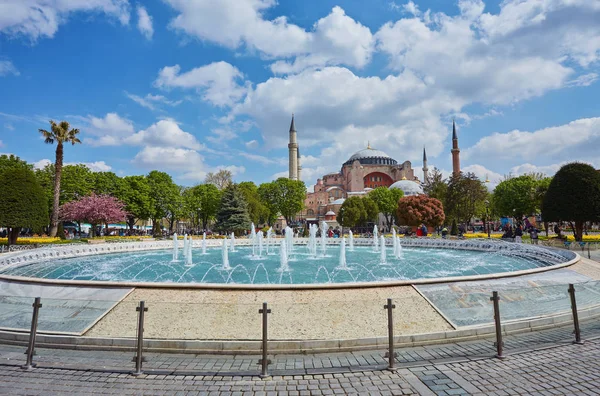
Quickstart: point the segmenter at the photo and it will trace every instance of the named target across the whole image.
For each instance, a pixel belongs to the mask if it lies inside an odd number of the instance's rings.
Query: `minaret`
[[[295,128],[294,119],[293,113],[289,133],[289,142],[288,146],[289,152],[289,179],[294,180],[299,180],[299,174],[298,170],[299,166],[298,161],[298,151],[297,136]]]
[[[301,180],[301,169],[302,171],[301,162],[300,160],[301,156],[299,151],[299,147],[297,150],[297,180]]]
[[[453,175],[457,175],[456,176],[460,175],[461,170],[460,169],[460,160],[459,156],[460,150],[458,146],[458,141],[455,122],[453,119],[453,128],[452,143],[452,147],[451,151],[452,155]]]
[[[423,182],[424,184],[427,183],[428,179],[428,172],[427,159],[425,147],[424,146],[423,153],[423,169],[422,167],[423,173]]]

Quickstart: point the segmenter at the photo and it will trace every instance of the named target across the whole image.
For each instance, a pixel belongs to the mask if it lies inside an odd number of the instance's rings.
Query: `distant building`
[[[373,189],[382,186],[403,189],[405,196],[424,194],[420,179],[417,177],[410,161],[400,163],[383,151],[373,148],[368,143],[366,148],[358,151],[350,156],[348,160],[343,163],[339,172],[328,173],[317,180],[312,192],[307,193],[305,200],[305,209],[299,217],[310,222],[334,219],[345,199],[352,196],[364,196]],[[299,148],[293,114],[289,134],[289,178],[293,180],[300,180],[300,165]],[[458,142],[455,124],[453,120],[452,150],[453,162],[453,173],[460,172],[460,164]],[[427,182],[428,177],[427,155],[424,147],[423,152],[423,181]]]

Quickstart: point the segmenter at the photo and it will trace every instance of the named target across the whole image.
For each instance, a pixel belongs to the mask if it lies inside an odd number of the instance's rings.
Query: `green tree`
[[[39,230],[44,226],[48,224],[48,211],[46,198],[44,192],[38,183],[32,170],[22,166],[17,166],[12,168],[4,167],[0,171],[0,184],[3,190],[2,199],[0,199],[0,225],[9,229],[8,238],[8,244],[15,244],[22,228],[31,228]]]
[[[398,206],[398,202],[404,195],[403,190],[395,188],[391,189],[386,187],[378,187],[368,193],[368,197],[374,201],[386,220],[386,225],[388,230],[391,230],[393,220]]]
[[[445,201],[448,188],[448,185],[441,172],[438,168],[434,167],[432,173],[429,175],[427,180],[424,185],[424,192],[430,197],[435,198],[443,202]]]
[[[74,165],[63,166],[61,182],[60,203],[61,205],[67,202],[73,201],[89,195],[94,191],[94,174],[87,166],[80,164]]]
[[[538,182],[530,175],[523,175],[518,177],[512,177],[504,180],[497,185],[493,193],[493,199],[494,209],[500,216],[513,217],[520,221],[524,216],[536,213],[539,207],[536,198],[536,190]]]
[[[258,188],[253,182],[242,182],[238,184],[238,186],[243,194],[248,206],[248,210],[250,219],[255,225],[266,223],[268,219],[270,211],[262,201],[259,193]]]
[[[212,184],[216,186],[219,190],[223,190],[233,183],[232,178],[232,172],[228,170],[224,169],[220,169],[215,173],[212,172],[208,173],[205,179],[205,184]]]
[[[227,232],[234,232],[239,233],[243,230],[247,230],[250,226],[250,219],[248,214],[247,205],[242,192],[237,185],[233,184],[224,189],[222,194],[220,207],[216,217],[216,225],[219,230]]]
[[[148,174],[147,179],[150,191],[151,211],[151,217],[153,224],[153,234],[156,236],[161,236],[161,222],[168,214],[171,207],[171,202],[179,199],[180,193],[179,188],[172,180],[171,176],[164,172],[153,170]]]
[[[542,216],[545,221],[566,221],[570,223],[576,240],[582,241],[584,223],[588,221],[600,221],[600,173],[588,164],[578,163],[571,163],[561,167],[552,180],[544,197],[542,208]]]
[[[98,195],[109,195],[119,199],[119,200],[123,200],[126,188],[127,188],[123,179],[112,172],[92,172],[90,177],[92,185],[93,192]]]
[[[21,160],[18,156],[16,156],[12,155],[0,155],[0,171],[7,170],[25,169],[32,170],[34,165],[29,164],[25,161]]]
[[[121,198],[125,205],[125,209],[127,213],[127,223],[130,229],[133,230],[135,223],[140,220],[146,220],[152,217],[152,203],[150,186],[145,176],[136,175],[134,176],[127,176],[123,178],[123,193]]]
[[[172,199],[167,202],[166,209],[166,216],[169,226],[169,232],[173,234],[173,229],[176,222],[183,218],[185,215],[184,198],[183,196],[184,188],[180,186],[176,186],[178,192],[172,196]]]
[[[458,175],[452,175],[449,180],[448,187],[446,194],[446,199],[443,205],[445,209],[445,214],[446,218],[451,218],[455,219],[460,223],[467,223],[477,214],[485,210],[485,201],[488,196],[488,191],[484,184],[472,173],[465,174],[461,173]]]
[[[348,197],[341,206],[337,215],[337,221],[344,227],[354,228],[360,226],[365,226],[368,222],[376,221],[379,211],[377,205],[371,198],[367,197],[362,198],[358,197]]]
[[[209,223],[215,219],[221,204],[221,192],[214,184],[201,184],[186,190],[184,194],[185,210],[202,228],[204,230],[208,229]]]
[[[258,188],[258,193],[260,197],[262,203],[267,210],[266,217],[266,223],[271,227],[276,220],[279,213],[277,207],[276,190],[275,185],[271,182],[261,184]]]
[[[58,124],[51,120],[50,119],[51,130],[38,129],[44,138],[46,144],[52,144],[57,143],[55,165],[55,174],[53,196],[50,237],[56,236],[58,229],[58,223],[60,196],[60,190],[64,152],[63,143],[70,143],[74,145],[81,142],[77,137],[80,131],[77,129],[71,129],[69,123],[65,121],[62,121]]]
[[[272,214],[277,213],[281,214],[286,220],[287,224],[291,224],[295,221],[295,217],[304,207],[304,200],[306,196],[306,188],[304,182],[296,180],[291,180],[287,178],[280,178],[266,185],[264,183],[259,189],[260,194],[263,199],[265,204]]]

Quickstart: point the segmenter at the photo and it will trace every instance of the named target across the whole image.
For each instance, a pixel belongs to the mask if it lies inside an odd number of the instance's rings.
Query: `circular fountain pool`
[[[343,284],[361,282],[378,282],[457,277],[482,276],[530,270],[538,270],[564,263],[573,258],[565,253],[544,248],[493,241],[429,242],[403,241],[401,252],[396,256],[391,246],[387,246],[384,261],[380,251],[375,251],[373,246],[357,246],[345,250],[346,265],[340,265],[340,245],[328,245],[324,256],[320,248],[315,257],[305,245],[294,245],[287,258],[287,270],[282,264],[279,247],[271,246],[269,254],[264,249],[261,255],[252,253],[252,248],[248,246],[238,246],[228,253],[229,267],[223,265],[222,248],[207,248],[205,254],[197,247],[193,248],[191,266],[179,253],[179,260],[174,261],[172,249],[147,250],[100,254],[62,258],[53,256],[30,262],[18,263],[0,271],[0,275],[61,280],[119,282],[150,282],[200,284],[249,284],[270,285]]]

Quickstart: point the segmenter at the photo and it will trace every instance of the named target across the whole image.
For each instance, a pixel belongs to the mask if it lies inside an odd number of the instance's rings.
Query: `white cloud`
[[[560,59],[545,56],[538,51],[528,51],[526,47],[522,49],[520,41],[504,44],[491,44],[475,22],[483,8],[483,2],[472,0],[458,2],[461,12],[458,16],[450,17],[444,14],[435,14],[435,23],[428,22],[424,17],[406,18],[383,25],[376,34],[379,50],[390,56],[390,66],[397,70],[410,70],[420,75],[431,85],[467,102],[478,102],[490,104],[506,104],[542,95],[549,90],[561,88],[575,71],[562,64]]]
[[[222,144],[223,142],[231,140],[236,138],[237,134],[229,128],[216,128],[211,130],[211,133],[215,136],[207,136],[206,139],[211,142],[217,144]]]
[[[498,173],[488,169],[482,165],[476,164],[472,164],[462,168],[461,171],[465,173],[472,173],[483,182],[484,182],[487,188],[491,191],[503,180],[504,176]]]
[[[284,74],[298,72],[308,67],[343,64],[361,68],[370,62],[374,47],[375,41],[369,29],[345,14],[344,10],[340,6],[335,6],[329,15],[317,21],[315,25],[305,54],[299,54],[293,62],[279,61],[270,66],[274,73]]]
[[[202,156],[197,151],[183,148],[167,147],[162,147],[146,146],[133,158],[132,162],[139,167],[147,169],[161,169],[182,172],[188,170],[196,172],[202,171],[205,167]]]
[[[152,146],[174,148],[184,148],[197,150],[203,147],[196,139],[193,135],[187,132],[183,131],[175,121],[171,119],[161,120],[147,128],[136,133],[124,139],[123,142],[127,144],[143,146]]]
[[[256,154],[249,153],[241,151],[237,154],[245,158],[250,161],[256,163],[263,165],[275,165],[282,166],[288,163],[288,158],[272,158]]]
[[[569,60],[575,61],[581,66],[586,67],[600,59],[600,25],[598,21],[600,17],[600,3],[596,0],[507,0],[501,3],[501,11],[497,14],[484,13],[478,22],[485,40],[495,47],[501,49],[510,57],[520,53],[527,53],[536,56],[560,61]]]
[[[171,106],[176,106],[182,103],[182,100],[176,101],[172,101],[168,99],[162,95],[156,95],[148,94],[143,97],[125,91],[125,95],[130,99],[142,106],[152,110],[157,110],[159,104],[165,104]]]
[[[527,163],[512,167],[510,170],[510,174],[515,175],[520,175],[532,173],[541,173],[550,176],[554,175],[563,165],[567,163],[566,161],[560,163],[543,166],[534,165],[534,164]]]
[[[600,118],[587,118],[573,121],[563,125],[545,128],[531,132],[516,130],[505,133],[496,133],[482,138],[474,145],[464,151],[463,158],[473,160],[481,159],[500,160],[531,160],[538,153],[546,158],[554,159],[567,157],[573,160],[587,156],[598,155],[598,147],[600,147]]]
[[[4,125],[5,129],[12,131],[16,130],[15,129],[15,128],[12,124],[8,123],[5,123]]]
[[[243,79],[243,75],[237,68],[226,62],[221,61],[198,67],[184,73],[180,73],[180,65],[169,66],[165,67],[159,71],[159,75],[154,84],[157,88],[167,89],[172,88],[195,89],[201,94],[204,100],[216,106],[231,106],[245,95],[247,88],[239,84],[239,81]]]
[[[21,75],[20,74],[20,73],[11,61],[5,60],[0,60],[0,76],[5,76],[11,74],[17,76]],[[0,11],[1,9],[1,4],[0,6]]]
[[[34,169],[42,169],[46,167],[48,165],[53,163],[51,160],[47,159],[42,159],[33,163]]]
[[[96,161],[94,162],[68,162],[64,163],[65,166],[70,165],[84,165],[88,167],[92,172],[108,172],[113,168],[104,162],[106,161]],[[48,165],[54,162],[48,159],[43,159],[33,163],[34,169],[43,169]]]
[[[288,22],[284,15],[271,20],[264,19],[264,13],[278,3],[273,0],[222,0],[216,3],[211,0],[166,0],[179,14],[172,20],[170,26],[200,40],[212,42],[233,49],[244,46],[250,51],[256,51],[267,58],[283,58],[298,57],[292,62],[278,61],[271,67],[275,73],[297,72],[307,67],[343,64],[360,68],[369,62],[373,51],[374,43],[370,30],[345,14],[344,10],[338,6],[334,6],[330,14],[316,22],[311,32]]]
[[[109,146],[121,144],[122,140],[133,134],[135,130],[132,121],[121,117],[116,113],[108,113],[102,118],[91,116],[85,117],[80,120],[87,124],[87,126],[84,131],[95,137],[86,139],[86,141],[95,146]]]
[[[254,149],[258,148],[259,144],[257,140],[249,140],[251,141],[245,142],[245,144],[246,148],[250,149]]]
[[[152,17],[148,13],[146,9],[142,6],[138,6],[137,8],[138,22],[137,26],[139,31],[142,33],[147,40],[151,40],[154,32],[152,21]]]
[[[4,0],[0,5],[0,32],[13,36],[23,35],[34,41],[41,37],[52,38],[58,29],[59,25],[66,22],[71,14],[77,12],[90,12],[101,13],[119,20],[122,25],[128,25],[130,16],[128,0]]]
[[[587,74],[581,75],[567,83],[567,86],[576,87],[584,87],[589,86],[596,82],[598,79],[598,74],[596,73],[589,73]]]

